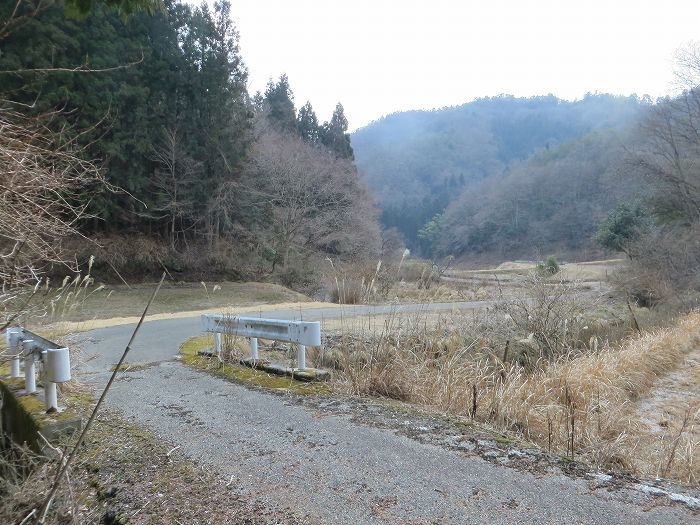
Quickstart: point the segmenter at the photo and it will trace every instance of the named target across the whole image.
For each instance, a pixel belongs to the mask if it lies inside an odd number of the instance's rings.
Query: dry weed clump
[[[659,432],[645,422],[645,417],[638,412],[640,400],[651,391],[657,381],[677,369],[689,354],[700,351],[700,313],[693,313],[679,320],[675,326],[631,337],[618,344],[599,343],[593,339],[587,345],[562,344],[556,355],[547,349],[527,347],[537,342],[536,336],[513,341],[512,321],[503,318],[498,307],[493,311],[446,317],[428,325],[421,313],[406,317],[388,318],[379,332],[337,337],[328,351],[349,390],[357,394],[385,396],[435,408],[441,411],[471,418],[503,430],[513,432],[552,451],[574,457],[583,457],[601,468],[617,468],[694,483],[700,481],[699,410],[691,403]],[[518,357],[521,347],[538,358],[524,362]],[[561,342],[564,329],[563,322],[556,336]]]
[[[364,304],[379,298],[385,298],[391,288],[398,281],[398,272],[396,268],[384,263],[380,260],[376,263],[366,262],[355,263],[350,265],[340,266],[329,258],[326,258],[330,266],[331,274],[326,278],[329,282],[330,297],[331,301],[343,304]]]
[[[395,261],[379,260],[375,263],[370,261],[361,261],[348,264],[335,263],[329,258],[325,259],[329,264],[329,274],[325,276],[326,285],[331,301],[343,304],[365,304],[388,299],[395,300],[429,302],[439,300],[449,301],[473,299],[472,295],[440,284],[441,280],[454,263],[454,258],[450,256],[439,262],[432,262],[405,260],[411,253],[405,249],[401,258]]]

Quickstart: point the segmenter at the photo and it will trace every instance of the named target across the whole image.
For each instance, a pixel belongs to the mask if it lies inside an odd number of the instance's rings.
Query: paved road
[[[288,510],[310,523],[355,525],[381,523],[410,525],[427,524],[661,524],[665,525],[698,523],[700,516],[681,504],[670,504],[668,498],[648,496],[627,486],[615,488],[603,482],[567,474],[552,464],[520,461],[531,451],[503,451],[428,416],[397,411],[357,399],[337,397],[312,399],[274,394],[232,383],[188,368],[173,359],[181,342],[199,332],[198,318],[145,322],[128,361],[153,365],[120,375],[108,397],[108,403],[180,447],[179,451],[214,469],[239,492],[271,507]],[[98,387],[106,380],[108,366],[115,362],[129,337],[133,324],[96,330],[78,336],[86,356],[97,355],[84,366],[84,375]],[[303,310],[306,320],[339,316],[338,309]],[[265,317],[299,317],[299,310],[264,312]],[[343,313],[382,313],[381,308],[357,307]],[[461,307],[480,307],[480,303],[463,303]],[[433,308],[454,308],[450,303]]]
[[[148,321],[143,324],[127,360],[132,363],[149,363],[173,359],[181,342],[200,333],[200,317],[196,317],[154,321]],[[483,307],[493,303],[486,301],[474,301],[472,302],[417,304],[381,305],[372,306],[362,305],[344,306],[340,308],[324,308],[286,309],[263,311],[258,314],[247,312],[246,316],[278,319],[307,320],[320,320],[371,314],[380,315],[392,313],[406,313],[424,311],[447,311],[455,309],[470,309]],[[84,366],[84,370],[92,372],[102,372],[117,362],[136,324],[129,324],[93,330],[85,333],[78,338],[82,342],[88,342],[80,345],[85,353],[84,357],[87,361]]]

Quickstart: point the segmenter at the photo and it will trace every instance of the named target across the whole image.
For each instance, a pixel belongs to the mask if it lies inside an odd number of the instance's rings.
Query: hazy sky
[[[268,80],[287,72],[298,108],[310,99],[320,120],[328,120],[337,101],[342,102],[352,130],[393,111],[458,105],[478,97],[506,93],[518,96],[553,94],[566,99],[578,99],[588,91],[659,96],[673,91],[673,59],[677,49],[692,40],[700,40],[700,1],[637,1],[455,0],[343,0],[232,0],[232,16],[238,28],[242,55],[249,69],[249,89],[263,91]]]

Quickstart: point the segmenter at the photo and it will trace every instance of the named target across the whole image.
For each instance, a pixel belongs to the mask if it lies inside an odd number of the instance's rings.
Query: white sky
[[[693,40],[700,40],[700,0],[633,1],[467,0],[232,0],[232,16],[240,34],[241,53],[249,71],[249,90],[263,91],[268,80],[287,72],[297,108],[310,100],[320,120],[328,120],[338,100],[343,103],[351,131],[395,110],[424,109],[462,104],[478,97],[505,93],[521,96],[552,94],[572,100],[591,92],[660,96],[673,91],[673,59],[677,49]]]

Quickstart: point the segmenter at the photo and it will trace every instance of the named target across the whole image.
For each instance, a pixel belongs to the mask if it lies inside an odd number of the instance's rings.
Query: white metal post
[[[251,359],[255,360],[259,360],[258,345],[258,339],[253,337],[249,339],[250,343]]]
[[[53,408],[53,409],[58,410],[57,395],[57,387],[56,383],[51,382],[47,381],[45,387],[45,403],[47,411]]]
[[[297,348],[297,360],[298,368],[301,369],[305,369],[306,367],[305,350],[305,346],[301,344],[299,344]]]
[[[26,393],[32,393],[36,392],[36,385],[35,364],[34,357],[33,353],[29,352],[27,353],[25,349],[25,389]],[[24,344],[28,347],[30,346],[26,343],[33,343],[33,341],[25,341]]]
[[[6,331],[6,339],[9,353],[12,357],[10,367],[11,378],[20,378],[20,331],[16,328],[11,328]]]
[[[20,358],[18,355],[14,355],[11,361],[11,377],[14,378],[19,378],[20,376]]]
[[[218,333],[215,333],[215,352],[220,355],[222,346],[221,343],[221,333],[216,332]]]

